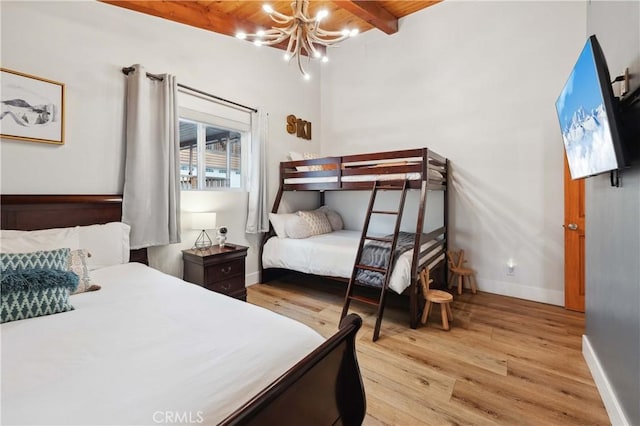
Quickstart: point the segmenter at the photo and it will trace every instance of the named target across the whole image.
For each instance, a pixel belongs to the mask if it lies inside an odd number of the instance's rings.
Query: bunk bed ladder
[[[382,181],[376,181],[373,186],[360,241],[353,270],[349,282],[341,316],[341,321],[347,314],[351,301],[355,300],[372,305],[377,306],[377,317],[373,337],[373,341],[378,340],[385,303],[385,298],[393,265],[397,239],[399,233],[408,186],[406,179],[402,185],[395,185]],[[384,277],[383,285],[380,289],[380,294],[378,299],[355,295],[353,294],[356,281],[356,277],[359,269],[363,269],[381,273]],[[387,268],[380,268],[361,264],[363,249],[367,240],[374,241],[387,242],[391,244],[391,248],[387,264]],[[387,238],[368,236],[368,230],[372,214],[396,215],[395,227],[392,238]],[[374,209],[376,197],[378,190],[392,190],[401,191],[400,201],[397,211],[383,211]]]

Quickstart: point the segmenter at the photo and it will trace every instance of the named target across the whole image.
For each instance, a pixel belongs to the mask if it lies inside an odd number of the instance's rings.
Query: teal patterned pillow
[[[69,311],[75,309],[69,303],[69,295],[78,285],[78,276],[72,272],[47,269],[32,269],[21,271],[14,271],[8,270],[2,273],[0,280],[0,314],[2,323]]]
[[[63,271],[68,270],[68,259],[70,255],[70,248],[63,248],[49,251],[39,251],[28,253],[0,253],[0,271],[4,272],[8,270],[23,270],[39,268],[40,269],[51,269]]]

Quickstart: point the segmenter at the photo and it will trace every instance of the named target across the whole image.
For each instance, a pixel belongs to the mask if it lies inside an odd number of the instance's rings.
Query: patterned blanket
[[[387,268],[391,250],[391,243],[387,242],[372,241],[364,246],[361,259],[360,264],[381,268]],[[381,288],[384,283],[384,274],[370,270],[358,269],[356,276],[356,283]],[[398,237],[392,265],[404,253],[412,249],[415,241],[415,233],[400,232]],[[394,235],[388,235],[384,238],[392,238]]]

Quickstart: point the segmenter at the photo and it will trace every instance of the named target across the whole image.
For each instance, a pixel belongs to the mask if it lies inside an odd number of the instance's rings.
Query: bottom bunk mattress
[[[340,230],[303,239],[296,239],[272,237],[264,245],[262,258],[263,268],[282,268],[315,275],[345,278],[350,279],[362,231]],[[390,278],[389,288],[400,294],[411,285],[411,266],[413,254],[413,250],[409,250],[401,255],[397,260]],[[437,244],[439,240],[431,240],[422,245],[422,251]],[[431,268],[443,258],[439,256],[429,267]],[[429,251],[424,257],[429,257]]]
[[[64,313],[5,323],[1,325],[2,343],[2,424],[90,425],[186,423],[217,424],[277,378],[323,342],[323,338],[307,326],[264,309],[202,288],[137,263],[130,263],[91,271],[92,281],[103,286],[101,290],[73,295],[69,299],[75,310]]]

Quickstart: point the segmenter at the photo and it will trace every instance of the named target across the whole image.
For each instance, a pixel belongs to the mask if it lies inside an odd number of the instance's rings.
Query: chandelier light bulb
[[[262,46],[263,44],[264,43],[260,40],[254,40],[254,45],[258,46]]]
[[[320,58],[322,56],[320,52],[316,51],[314,53],[314,57],[316,58]]]
[[[348,29],[343,29],[341,32],[342,35],[345,36],[349,36],[350,34],[350,30]]]
[[[326,9],[323,9],[319,10],[316,16],[316,21],[320,21],[329,15],[328,11]]]
[[[354,37],[358,35],[359,34],[359,30],[356,28],[354,29],[353,29],[349,32],[349,36],[352,37]]]
[[[291,56],[287,53],[285,53],[283,57],[285,61],[289,61],[291,58]]]
[[[323,56],[322,58],[322,62],[325,63],[329,61],[327,60],[329,60],[327,56]]]
[[[236,38],[243,40],[245,40],[247,38],[247,34],[243,32],[239,32],[236,34]]]
[[[309,81],[311,77],[310,74],[306,73],[305,72],[303,76],[304,78],[304,79],[308,81],[308,79]]]
[[[275,11],[274,10],[269,4],[264,4],[263,7],[263,9],[266,13],[271,14]]]
[[[258,30],[256,33],[257,36],[259,37],[263,37],[265,35],[265,31],[263,30]]]

